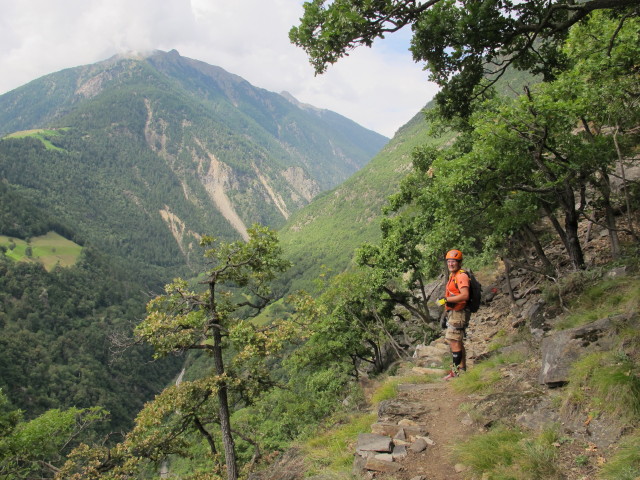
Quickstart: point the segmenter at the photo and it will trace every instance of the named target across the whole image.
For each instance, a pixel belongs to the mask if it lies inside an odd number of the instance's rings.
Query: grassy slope
[[[56,146],[51,142],[50,138],[58,135],[57,129],[33,129],[31,130],[21,131],[13,133],[3,138],[20,138],[31,137],[39,139],[44,145],[47,150],[56,150],[61,151],[62,149]],[[65,128],[60,130],[66,130]]]
[[[369,164],[337,188],[318,197],[309,205],[293,215],[279,234],[286,257],[294,263],[287,290],[292,291],[300,289],[313,290],[314,281],[325,270],[335,273],[340,272],[347,268],[357,247],[365,242],[379,239],[379,220],[381,216],[381,209],[389,195],[396,192],[400,181],[410,171],[412,164],[411,152],[418,146],[427,143],[443,143],[446,139],[435,139],[428,134],[428,125],[421,111],[409,122],[399,130],[391,141],[373,158]]]
[[[47,271],[51,271],[57,264],[64,267],[74,265],[80,255],[82,248],[73,242],[68,240],[54,232],[51,232],[46,235],[32,238],[29,244],[22,240],[7,237],[0,235],[0,246],[7,247],[6,256],[17,261],[36,261],[42,263]],[[27,246],[32,246],[32,256],[27,258],[26,251]],[[15,248],[9,250],[9,244],[15,244]]]

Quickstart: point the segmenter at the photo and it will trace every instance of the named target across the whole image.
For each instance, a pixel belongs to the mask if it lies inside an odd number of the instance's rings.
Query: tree
[[[275,233],[266,227],[254,226],[248,230],[249,241],[220,242],[211,237],[203,237],[200,243],[205,250],[204,255],[209,267],[200,283],[207,287],[201,291],[193,291],[185,280],[177,279],[165,287],[165,293],[148,302],[146,319],[135,330],[136,336],[155,347],[156,357],[193,350],[205,352],[213,361],[213,368],[201,378],[167,388],[143,409],[136,419],[136,425],[123,442],[111,449],[99,446],[77,450],[63,473],[69,478],[103,478],[104,472],[109,472],[107,478],[122,479],[129,478],[142,468],[143,462],[158,461],[170,454],[187,455],[189,434],[197,433],[207,441],[215,465],[213,470],[198,478],[217,478],[219,471],[216,437],[209,429],[211,424],[219,425],[228,480],[239,478],[234,438],[231,422],[230,394],[237,393],[235,400],[249,401],[274,385],[270,381],[266,360],[275,355],[289,337],[295,332],[287,322],[275,322],[261,329],[251,321],[251,316],[263,309],[271,301],[269,284],[277,274],[289,267],[289,262],[281,259],[281,250]]]
[[[25,421],[20,410],[10,408],[8,398],[0,389],[0,479],[17,480],[27,478],[52,478],[58,472],[65,455],[70,447],[91,425],[104,419],[109,414],[99,407],[82,409],[74,408],[63,410],[56,409],[50,410],[30,421]]]
[[[570,85],[572,89],[579,89],[582,108],[580,114],[582,126],[590,142],[603,144],[606,140],[615,152],[617,169],[613,169],[613,162],[591,179],[592,186],[600,191],[602,199],[600,205],[605,211],[605,225],[608,229],[614,256],[619,252],[618,230],[615,225],[610,177],[619,176],[622,181],[622,189],[625,194],[625,208],[627,212],[627,231],[638,241],[633,225],[627,182],[625,175],[625,157],[632,157],[635,144],[633,132],[640,121],[640,89],[639,72],[636,59],[640,53],[637,37],[640,21],[637,16],[629,15],[616,19],[601,14],[595,15],[591,21],[571,31],[565,48],[574,68],[558,80]]]
[[[402,306],[414,316],[421,319],[425,324],[429,324],[433,319],[427,306],[427,302],[432,292],[427,292],[424,265],[424,250],[420,247],[424,232],[418,228],[419,224],[414,213],[404,212],[405,214],[383,218],[381,222],[382,239],[377,245],[371,244],[365,244],[357,249],[355,257],[358,265],[371,268],[375,272],[372,276],[376,281],[370,285],[378,288],[378,294],[390,303]]]
[[[587,19],[591,12],[605,9],[615,14],[631,12],[637,15],[638,0],[589,0],[578,2],[571,0],[538,0],[524,1],[502,0],[428,0],[424,1],[404,0],[314,0],[304,3],[304,13],[299,26],[292,28],[289,35],[292,42],[305,50],[317,74],[323,73],[329,64],[334,63],[358,46],[371,46],[375,40],[409,25],[413,31],[411,49],[415,62],[425,61],[430,73],[430,79],[442,87],[436,99],[442,113],[449,118],[458,115],[465,117],[470,114],[472,101],[499,79],[509,66],[543,75],[547,81],[554,77],[554,70],[563,65],[564,57],[559,48],[570,27]]]
[[[343,371],[345,362],[350,363],[350,374],[357,380],[362,363],[369,364],[375,373],[382,372],[386,363],[384,345],[393,345],[398,357],[402,354],[393,337],[398,330],[391,320],[395,303],[383,299],[380,294],[380,281],[376,277],[379,272],[371,270],[355,269],[332,277],[322,295],[315,301],[304,295],[300,296],[297,300],[299,312],[305,311],[304,316],[308,318],[308,341],[293,354],[294,360],[289,362],[300,370],[311,365],[318,367],[331,365],[334,371]]]
[[[637,40],[638,17],[632,14],[621,18],[612,18],[603,12],[595,12],[590,20],[573,28],[562,51],[570,68],[557,72],[555,80],[541,83],[525,90],[525,94],[515,99],[497,96],[482,103],[469,118],[469,128],[458,135],[451,146],[441,149],[423,147],[414,151],[414,170],[401,182],[400,191],[389,199],[386,218],[382,222],[382,240],[377,246],[365,246],[360,251],[360,262],[408,278],[420,273],[428,277],[437,274],[443,253],[454,245],[473,256],[483,252],[490,258],[497,252],[510,259],[522,253],[522,244],[535,248],[539,262],[526,265],[545,275],[554,275],[555,267],[547,257],[532,227],[541,216],[547,216],[565,247],[569,261],[574,269],[585,268],[585,261],[578,233],[580,217],[595,221],[599,215],[611,233],[612,255],[617,255],[619,249],[613,238],[618,230],[614,216],[614,200],[608,183],[618,159],[632,152],[638,140],[634,132],[638,122],[640,95],[636,59],[640,53]]]
[[[216,393],[218,402],[218,413],[225,455],[228,480],[235,480],[238,476],[233,436],[231,430],[228,391],[230,381],[223,360],[224,336],[230,335],[230,329],[239,326],[252,331],[239,315],[245,307],[261,311],[269,302],[269,282],[274,279],[276,274],[285,270],[290,266],[288,261],[281,259],[281,249],[278,245],[275,233],[264,227],[255,226],[250,229],[248,242],[218,243],[211,237],[203,237],[200,245],[206,248],[204,256],[211,265],[204,281],[208,288],[206,292],[196,293],[188,290],[186,282],[178,281],[167,287],[166,294],[153,300],[148,307],[149,313],[146,319],[136,330],[138,335],[152,344],[159,356],[173,352],[189,350],[204,350],[212,356],[215,370],[209,388]],[[242,292],[240,302],[228,287],[233,285]],[[255,349],[269,347],[252,338],[249,343],[256,342]]]

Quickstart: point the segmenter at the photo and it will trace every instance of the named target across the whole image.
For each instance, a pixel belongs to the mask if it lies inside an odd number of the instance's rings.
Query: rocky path
[[[378,422],[372,426],[372,434],[360,436],[356,454],[355,468],[365,478],[371,478],[401,480],[450,480],[463,479],[464,466],[456,464],[451,452],[451,447],[478,431],[461,406],[469,398],[453,390],[451,381],[438,380],[434,383],[406,384],[399,384],[397,398],[381,402],[378,409]],[[376,438],[381,439],[388,438],[390,442],[389,452],[367,450],[366,442]],[[413,368],[414,372],[402,373],[435,374],[443,377],[445,372],[436,369]]]
[[[456,465],[450,452],[451,446],[461,441],[472,433],[473,429],[467,415],[460,413],[460,406],[465,400],[462,395],[456,394],[449,383],[444,382],[437,384],[427,384],[430,388],[422,388],[417,384],[414,389],[401,390],[401,397],[411,397],[429,406],[432,413],[427,417],[426,422],[429,432],[428,436],[434,443],[421,452],[413,452],[409,449],[409,456],[402,462],[403,470],[395,478],[409,480],[419,478],[425,480],[453,480],[463,478],[461,474],[463,467]]]

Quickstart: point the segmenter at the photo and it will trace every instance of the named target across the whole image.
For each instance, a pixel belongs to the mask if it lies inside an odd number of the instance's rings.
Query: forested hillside
[[[253,222],[277,226],[321,191],[334,186],[364,165],[387,140],[334,113],[300,104],[290,96],[261,90],[217,67],[181,57],[176,51],[142,58],[116,57],[103,63],[56,72],[0,97],[0,296],[0,424],[21,436],[34,427],[45,450],[63,448],[100,433],[112,445],[115,432],[125,433],[144,404],[175,378],[185,358],[179,355],[153,361],[151,349],[132,338],[134,328],[145,315],[145,305],[175,274],[196,275],[206,261],[200,257],[199,241],[208,234],[227,239],[248,237]],[[41,263],[34,239],[53,238],[53,231],[74,249],[65,265]],[[30,464],[3,456],[0,472],[29,472]],[[13,436],[9,447],[2,439],[0,451],[18,451],[22,441]],[[48,455],[27,447],[24,455]],[[55,254],[56,245],[46,245],[46,250]],[[108,418],[93,426],[108,411]]]
[[[3,179],[31,196],[38,205],[47,209],[84,239],[114,254],[124,255],[137,262],[172,268],[185,264],[200,235],[211,233],[227,238],[246,237],[248,227],[255,223],[277,226],[317,194],[338,184],[364,165],[384,144],[387,139],[331,112],[300,106],[285,96],[259,89],[219,68],[185,58],[174,52],[158,52],[146,58],[116,58],[94,65],[70,69],[43,77],[0,97],[0,134],[9,135],[0,142],[0,173]]]
[[[379,221],[386,198],[396,190],[401,180],[411,169],[411,155],[415,148],[426,143],[437,145],[450,139],[450,135],[437,138],[431,133],[424,112],[420,111],[414,118],[400,129],[393,138],[372,160],[369,164],[335,189],[320,195],[308,206],[295,213],[279,231],[286,257],[294,263],[290,274],[286,276],[287,284],[282,287],[283,291],[294,291],[298,289],[314,291],[316,287],[315,283],[321,275],[327,274],[331,276],[344,270],[351,262],[354,250],[364,242],[380,239]]]
[[[92,247],[85,247],[75,265],[67,268],[57,267],[48,273],[41,264],[31,261],[14,261],[0,254],[0,372],[0,388],[14,406],[23,410],[26,417],[31,419],[51,409],[102,406],[111,412],[110,420],[98,428],[103,432],[130,428],[133,417],[147,400],[178,372],[176,360],[151,362],[151,349],[138,346],[121,353],[111,341],[111,337],[124,338],[131,335],[132,323],[143,315],[147,298],[145,282],[152,278],[113,257],[109,257]],[[12,236],[27,238],[54,230],[73,237],[71,230],[52,219],[29,199],[2,184],[0,188],[0,203],[3,207],[3,225],[13,225],[15,229],[7,232]]]

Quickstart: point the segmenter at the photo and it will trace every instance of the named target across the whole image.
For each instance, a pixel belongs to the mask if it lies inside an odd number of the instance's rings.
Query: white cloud
[[[256,86],[277,92],[287,90],[302,102],[333,110],[367,127],[389,136],[410,119],[435,93],[435,88],[427,83],[426,74],[410,59],[407,34],[395,34],[400,41],[384,41],[372,49],[360,48],[331,67],[324,75],[315,77],[304,52],[289,43],[288,32],[303,13],[301,0],[66,0],[59,2],[48,0],[0,0],[0,41],[4,48],[0,52],[0,94],[43,75],[66,68],[100,61],[122,51],[177,50],[183,55],[218,66],[243,77]]]

